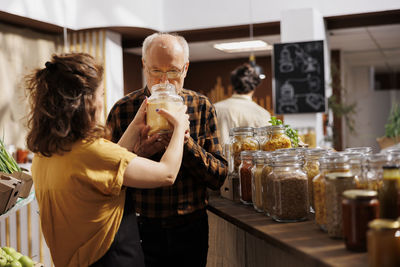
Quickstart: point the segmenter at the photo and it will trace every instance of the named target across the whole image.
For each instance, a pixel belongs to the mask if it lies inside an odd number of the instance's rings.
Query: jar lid
[[[351,189],[353,190],[347,190],[342,193],[343,197],[350,199],[367,199],[376,198],[377,196],[377,192],[373,190]]]
[[[240,153],[240,157],[241,159],[250,158],[250,160],[253,156],[253,154],[257,151],[249,150],[243,150],[245,151],[241,151]]]
[[[238,134],[246,134],[250,133],[253,137],[254,132],[254,128],[252,127],[234,127],[236,128],[232,128],[233,135]]]
[[[368,224],[369,228],[376,230],[380,230],[395,229],[399,229],[400,227],[400,222],[399,220],[381,219],[375,219]]]
[[[327,154],[320,157],[319,162],[322,164],[335,163],[342,164],[350,162],[348,156],[335,152],[336,153]]]
[[[153,85],[151,89],[151,93],[154,93],[156,90],[161,91],[171,91],[175,92],[175,86],[173,84],[167,83],[160,83],[162,84],[157,84]]]
[[[278,154],[272,158],[272,162],[273,166],[288,165],[286,164],[292,165],[290,164],[301,165],[303,164],[303,159],[301,155],[282,154]]]
[[[253,152],[253,159],[258,162],[263,163],[265,158],[266,157],[267,157],[268,152],[260,150],[258,150]]]
[[[353,179],[354,177],[355,176],[348,172],[335,172],[331,173],[327,173],[325,176],[325,178],[330,180],[341,179],[339,180],[346,179]]]
[[[356,152],[366,154],[371,154],[373,152],[372,147],[353,147],[351,148],[347,148],[346,147],[345,152]]]
[[[273,131],[282,130],[284,129],[284,125],[275,125],[271,126],[267,126],[267,130],[269,131]]]
[[[382,163],[389,162],[390,160],[390,156],[388,154],[384,154],[378,153],[376,154],[372,154],[365,156],[365,160],[369,163]]]

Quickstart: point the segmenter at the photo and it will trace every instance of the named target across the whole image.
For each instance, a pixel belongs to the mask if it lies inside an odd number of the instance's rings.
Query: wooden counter
[[[220,266],[247,266],[335,266],[367,266],[367,253],[357,253],[346,250],[343,240],[330,239],[327,234],[319,230],[312,221],[292,223],[278,223],[254,210],[252,206],[247,206],[216,196],[209,198],[209,205],[208,209],[210,230],[209,238],[210,242],[209,254],[207,267]]]

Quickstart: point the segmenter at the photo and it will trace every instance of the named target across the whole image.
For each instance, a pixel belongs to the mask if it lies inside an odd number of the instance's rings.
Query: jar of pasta
[[[258,151],[253,154],[253,159],[254,165],[252,169],[252,200],[254,209],[259,212],[264,212],[263,206],[262,195],[262,173],[264,165],[265,156],[265,152],[263,151]]]
[[[253,157],[254,151],[249,151],[245,150],[240,153],[241,163],[239,167],[239,173],[240,195],[240,201],[245,204],[252,204],[252,175],[253,161]]]
[[[321,230],[326,231],[327,218],[326,201],[326,176],[328,173],[341,172],[350,172],[350,167],[348,163],[348,158],[338,153],[334,153],[322,156],[319,160],[319,174],[314,177],[312,182],[313,198],[313,204],[315,215],[315,223]]]
[[[328,236],[332,238],[343,238],[343,228],[342,205],[342,195],[344,191],[357,188],[356,187],[354,176],[351,172],[333,172],[331,173],[326,173],[326,225]]]
[[[313,204],[313,192],[312,188],[313,188],[312,182],[314,177],[316,177],[319,173],[319,159],[324,155],[328,153],[329,152],[325,149],[320,149],[314,148],[316,149],[308,149],[304,151],[305,158],[304,169],[304,170],[307,175],[309,192],[310,211],[314,213]]]
[[[308,203],[307,175],[303,172],[301,158],[298,156],[287,155],[283,154],[274,158],[272,165],[272,170],[270,174],[273,188],[273,197],[274,201],[271,212],[271,216],[275,221],[282,222],[294,222],[306,220],[308,215],[309,208]]]
[[[348,152],[344,151],[346,152],[341,152],[341,154],[347,156],[349,159],[349,163],[352,174],[353,174],[358,188],[363,189],[367,189],[367,182],[362,180],[363,176],[362,175],[362,166],[364,163],[365,158],[363,153],[357,152]],[[367,155],[369,154],[364,154]]]
[[[268,130],[268,138],[267,140],[261,149],[267,151],[274,151],[281,148],[290,148],[292,147],[290,138],[285,134],[285,129],[283,125],[277,125],[275,126],[267,126]]]
[[[183,98],[176,93],[175,85],[171,84],[167,83],[168,84],[158,84],[154,85],[151,89],[151,96],[148,98],[147,103],[146,124],[150,126],[150,130],[148,135],[152,135],[155,133],[167,133],[173,131],[173,126],[162,116],[158,114],[157,110],[161,108],[165,109],[171,113],[175,113],[183,104]]]
[[[238,173],[240,162],[241,164],[240,152],[247,150],[255,151],[256,149],[257,151],[259,146],[257,141],[254,137],[254,132],[252,127],[237,127],[232,129],[232,138],[230,142],[231,143],[230,148],[231,149],[230,153],[230,157],[229,164],[233,165],[232,172],[234,173]]]

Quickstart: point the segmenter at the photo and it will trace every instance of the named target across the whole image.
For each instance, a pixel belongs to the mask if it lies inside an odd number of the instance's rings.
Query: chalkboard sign
[[[311,41],[307,42],[288,43],[274,44],[273,58],[274,58],[274,110],[276,114],[286,114],[307,113],[324,112],[326,107],[325,92],[324,65],[324,48],[323,41]]]

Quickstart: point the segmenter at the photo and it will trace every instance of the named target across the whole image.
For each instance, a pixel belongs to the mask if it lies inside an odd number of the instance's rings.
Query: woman
[[[146,100],[141,106],[136,116],[119,141],[118,145],[104,139],[105,131],[100,125],[103,107],[104,91],[102,84],[103,68],[88,54],[76,54],[54,55],[45,68],[37,70],[28,78],[27,87],[31,108],[27,141],[28,148],[35,153],[31,170],[40,211],[41,226],[54,263],[58,266],[144,266],[143,258],[133,205],[130,197],[125,199],[126,187],[151,188],[174,184],[181,163],[185,131],[190,127],[185,105],[174,115],[164,110],[158,110],[174,127],[171,140],[160,162],[156,162],[137,156],[130,152],[139,140],[140,132],[145,126],[145,118]]]

